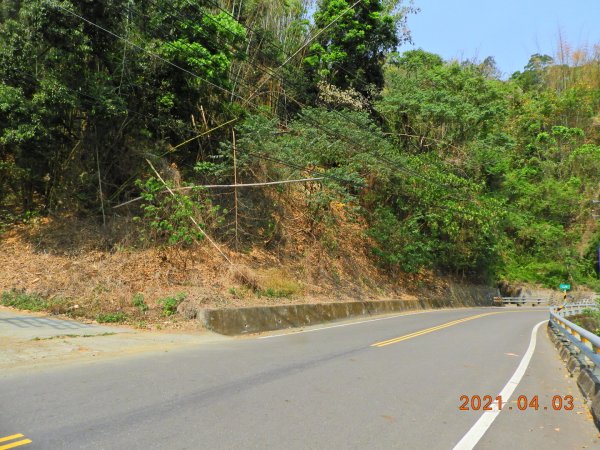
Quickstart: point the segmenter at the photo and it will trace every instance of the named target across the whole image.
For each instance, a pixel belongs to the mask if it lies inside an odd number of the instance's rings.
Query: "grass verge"
[[[0,305],[37,312],[42,311],[49,311],[53,313],[64,313],[68,310],[69,304],[69,300],[62,298],[57,298],[49,299],[35,293],[31,293],[21,290],[12,289],[12,290],[2,292],[0,299]]]

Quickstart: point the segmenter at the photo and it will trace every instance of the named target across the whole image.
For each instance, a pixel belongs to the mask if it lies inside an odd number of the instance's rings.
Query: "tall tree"
[[[319,36],[310,47],[304,63],[307,74],[314,84],[325,82],[342,89],[354,89],[370,99],[383,88],[384,82],[383,67],[387,54],[409,38],[408,32],[401,26],[409,10],[405,8],[399,8],[400,2],[385,2],[381,0],[321,0],[314,16],[315,22],[313,36]]]

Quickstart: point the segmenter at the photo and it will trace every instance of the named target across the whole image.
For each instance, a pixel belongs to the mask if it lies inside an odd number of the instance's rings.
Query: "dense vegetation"
[[[373,262],[393,273],[426,270],[483,280],[522,280],[555,286],[562,281],[596,284],[600,237],[590,212],[600,190],[600,52],[569,52],[565,44],[558,61],[546,55],[534,55],[524,70],[503,81],[491,57],[483,61],[449,62],[424,50],[395,51],[410,38],[405,22],[412,9],[394,0],[319,0],[311,22],[307,0],[280,0],[4,0],[0,7],[0,223],[6,224],[39,215],[73,215],[97,217],[100,223],[127,211],[135,217],[146,244],[185,245],[204,235],[188,221],[190,216],[225,245],[239,244],[242,251],[253,245],[272,246],[285,223],[273,220],[280,206],[269,189],[239,190],[239,197],[192,186],[258,182],[298,178],[321,178],[317,181],[277,187],[279,194],[303,202],[310,213],[308,233],[333,251],[344,238],[335,232],[339,219],[362,223],[372,248]],[[114,207],[140,195],[142,199],[123,208]],[[166,194],[163,181],[175,191]]]

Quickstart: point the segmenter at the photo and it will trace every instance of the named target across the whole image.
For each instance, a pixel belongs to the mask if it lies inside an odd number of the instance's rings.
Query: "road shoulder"
[[[0,372],[4,376],[21,373],[21,371],[56,366],[79,362],[91,362],[112,357],[129,356],[151,352],[163,352],[205,343],[227,339],[228,338],[205,331],[194,334],[184,334],[168,332],[148,332],[120,326],[105,326],[63,319],[45,314],[24,312],[0,307]]]
[[[568,449],[583,448],[597,448],[600,444],[599,435],[584,399],[580,392],[575,379],[569,374],[547,334],[545,325],[538,330],[537,347],[524,377],[512,396],[509,403],[505,405],[495,422],[483,437],[476,448],[482,449],[529,448],[544,448],[548,442],[554,442],[554,448]],[[553,396],[572,396],[574,407],[572,411],[561,410],[555,411],[552,406]],[[519,411],[518,400],[520,396],[526,397],[529,404],[534,397],[538,397],[539,409],[529,408]]]

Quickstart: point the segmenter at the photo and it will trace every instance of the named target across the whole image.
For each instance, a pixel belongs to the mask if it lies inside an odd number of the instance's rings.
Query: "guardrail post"
[[[550,325],[559,333],[560,339],[567,343],[569,348],[571,348],[573,356],[580,362],[582,366],[587,367],[597,375],[600,373],[600,337],[589,331],[573,323],[564,317],[580,313],[586,308],[592,308],[597,309],[597,305],[581,304],[573,304],[571,305],[564,305],[560,308],[554,307],[550,308]]]

